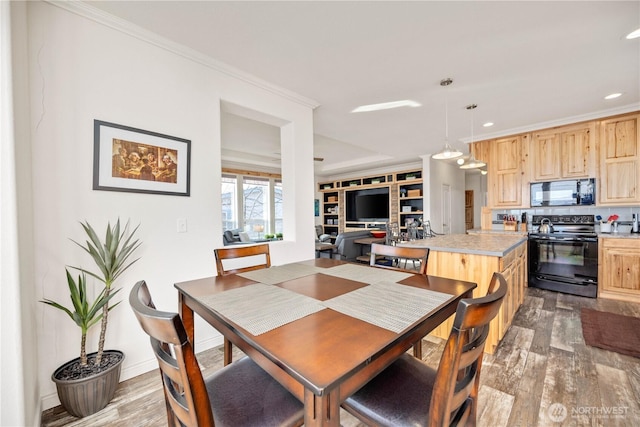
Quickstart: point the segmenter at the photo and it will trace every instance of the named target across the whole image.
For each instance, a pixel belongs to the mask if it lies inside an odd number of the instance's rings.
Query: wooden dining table
[[[194,313],[198,314],[299,399],[305,406],[304,426],[339,426],[341,403],[455,312],[459,299],[471,297],[475,283],[377,268],[323,258],[233,275],[209,277],[174,284],[179,294],[179,311],[190,339],[194,343]]]

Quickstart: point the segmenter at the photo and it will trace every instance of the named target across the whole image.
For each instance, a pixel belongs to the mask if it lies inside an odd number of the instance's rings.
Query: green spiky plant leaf
[[[93,272],[81,267],[71,267],[95,278],[104,284],[104,293],[109,301],[113,284],[118,277],[140,258],[131,259],[131,256],[141,244],[139,240],[133,238],[140,225],[138,225],[129,233],[129,222],[121,229],[119,218],[113,227],[108,222],[106,230],[104,241],[100,240],[99,236],[88,222],[80,223],[88,237],[84,245],[75,241],[74,242],[91,256],[99,272]],[[102,308],[101,328],[95,364],[99,366],[101,362],[108,322],[108,313],[110,308],[108,301]]]
[[[81,346],[80,363],[83,367],[87,365],[86,341],[86,336],[89,329],[103,318],[103,310],[105,306],[110,310],[115,307],[118,303],[108,307],[109,300],[117,294],[118,290],[107,295],[104,288],[91,304],[88,300],[86,288],[86,275],[83,273],[79,275],[77,283],[66,268],[65,270],[70,294],[70,299],[72,303],[72,308],[68,308],[57,302],[46,298],[39,302],[49,305],[66,313],[81,330]]]

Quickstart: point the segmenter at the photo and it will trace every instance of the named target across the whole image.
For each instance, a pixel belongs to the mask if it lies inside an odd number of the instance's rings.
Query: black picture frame
[[[191,141],[186,139],[99,120],[95,119],[94,127],[93,189],[97,190],[154,194],[182,196],[190,196],[190,157]]]

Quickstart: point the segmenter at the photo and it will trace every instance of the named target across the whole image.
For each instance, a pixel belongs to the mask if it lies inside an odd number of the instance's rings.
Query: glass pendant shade
[[[448,142],[446,142],[443,150],[433,155],[432,156],[433,159],[442,160],[457,158],[463,155],[464,154],[460,151],[456,149],[452,148]]]
[[[460,166],[460,169],[469,169],[480,168],[486,166],[486,163],[483,162],[475,159],[475,158],[472,154],[468,162]]]

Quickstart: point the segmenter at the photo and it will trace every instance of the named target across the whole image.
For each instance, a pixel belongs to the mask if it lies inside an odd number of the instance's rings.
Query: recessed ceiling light
[[[366,105],[360,106],[351,111],[354,113],[361,112],[366,112],[397,108],[404,107],[420,107],[421,105],[420,103],[410,100],[400,100],[402,101],[397,101],[375,104]]]
[[[640,36],[640,28],[630,33],[626,36],[626,39],[632,39],[639,38]]]
[[[483,127],[490,127],[494,125],[494,123],[492,122],[487,122],[483,124]]]
[[[623,94],[621,93],[613,93],[604,97],[605,100],[608,100],[617,98],[621,96]]]

